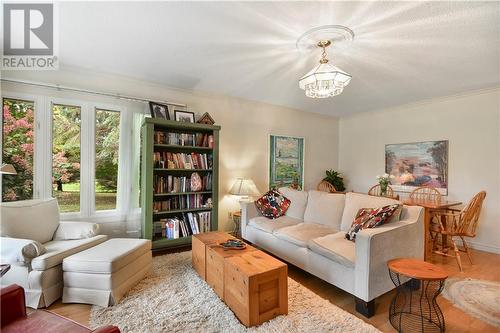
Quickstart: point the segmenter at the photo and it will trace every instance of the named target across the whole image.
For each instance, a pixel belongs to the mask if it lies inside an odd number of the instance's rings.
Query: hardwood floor
[[[388,321],[388,310],[394,291],[385,294],[376,300],[376,315],[368,319],[358,314],[354,309],[354,300],[353,296],[296,267],[289,266],[289,276],[317,294],[336,305],[366,321],[384,332],[396,332]],[[447,258],[434,255],[431,262],[444,268],[451,277],[471,278],[495,281],[500,281],[500,255],[473,250],[474,265],[470,265],[467,260],[463,260],[464,264],[464,272],[460,272],[454,258]],[[438,302],[445,316],[447,332],[459,333],[474,332],[489,333],[500,332],[500,330],[466,313],[455,307],[443,297],[439,296]],[[52,311],[88,326],[90,311],[90,306],[81,304],[63,304],[59,301],[48,308]]]

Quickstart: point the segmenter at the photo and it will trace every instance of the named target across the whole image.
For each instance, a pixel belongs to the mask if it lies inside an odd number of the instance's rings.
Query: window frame
[[[69,98],[52,96],[12,92],[3,90],[0,95],[3,104],[3,99],[15,99],[33,101],[35,117],[33,177],[33,199],[52,198],[53,123],[53,113],[52,106],[55,104],[76,106],[81,108],[80,146],[81,151],[80,156],[80,212],[69,212],[60,214],[62,220],[90,220],[102,222],[117,222],[127,220],[127,216],[136,216],[139,210],[131,201],[135,188],[134,181],[126,181],[135,178],[133,173],[135,169],[132,149],[127,149],[135,145],[133,136],[138,131],[134,127],[134,112],[125,106],[110,103],[94,102],[82,99]],[[120,112],[119,156],[117,190],[116,209],[95,211],[95,130],[96,126],[95,117],[97,109]],[[0,147],[3,141],[3,130],[0,130]],[[0,112],[0,123],[3,124],[3,112]],[[0,177],[0,189],[2,185],[2,177]]]

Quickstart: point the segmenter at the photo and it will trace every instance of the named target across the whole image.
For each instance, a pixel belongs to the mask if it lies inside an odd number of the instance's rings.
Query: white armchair
[[[2,286],[16,283],[25,289],[27,306],[34,308],[46,307],[62,296],[63,285],[62,276],[62,262],[64,258],[104,242],[108,237],[99,234],[98,224],[85,222],[60,222],[57,200],[52,198],[47,200],[34,200],[0,203],[0,263],[5,264],[10,264],[11,268],[0,280]]]

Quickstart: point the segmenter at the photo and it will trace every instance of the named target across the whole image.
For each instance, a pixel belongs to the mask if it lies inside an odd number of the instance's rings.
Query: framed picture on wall
[[[434,141],[396,144],[387,144],[385,147],[385,172],[395,177],[391,181],[393,189],[400,192],[410,192],[418,187],[425,186],[431,186],[437,188],[443,195],[447,195],[448,191],[448,140]]]
[[[290,186],[299,189],[303,189],[304,185],[304,138],[300,137],[283,136],[275,135],[270,135],[269,178],[269,188],[274,188],[284,186]]]
[[[154,118],[157,118],[170,120],[169,113],[168,105],[156,103],[157,102],[149,102],[151,116]]]

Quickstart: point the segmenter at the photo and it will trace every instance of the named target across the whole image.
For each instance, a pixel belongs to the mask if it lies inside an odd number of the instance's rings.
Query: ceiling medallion
[[[299,87],[305,91],[306,96],[313,98],[326,98],[339,95],[350,82],[352,76],[339,68],[330,64],[327,55],[326,48],[335,43],[335,45],[347,42],[352,41],[354,37],[354,33],[349,28],[336,25],[330,25],[311,29],[298,38],[296,45],[298,50],[303,51],[309,50],[313,47],[318,47],[322,48],[322,54],[318,65],[310,71],[299,80]]]

